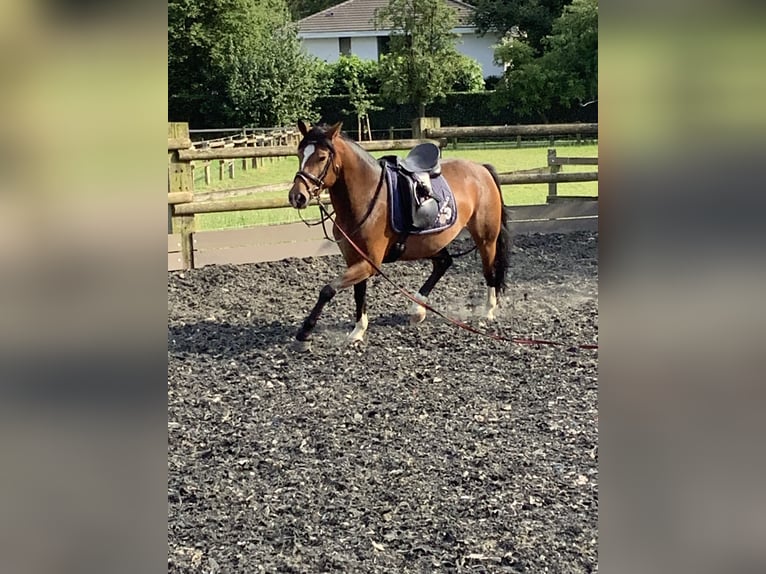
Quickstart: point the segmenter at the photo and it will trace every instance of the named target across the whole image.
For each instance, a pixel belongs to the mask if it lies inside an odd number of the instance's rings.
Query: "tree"
[[[291,27],[284,26],[265,33],[254,43],[238,43],[230,39],[223,69],[226,74],[226,88],[232,103],[236,125],[279,126],[295,123],[299,119],[315,119],[310,106],[319,94],[318,68],[321,64],[307,59],[301,52],[298,38]]]
[[[569,4],[571,0],[475,0],[470,3],[475,4],[474,23],[481,34],[490,31],[498,32],[502,35],[507,35],[517,29],[521,36],[536,53],[540,53],[543,47],[542,40],[551,33],[553,21],[561,15],[564,6]]]
[[[425,115],[425,106],[442,97],[455,81],[456,71],[459,67],[460,56],[455,47],[456,34],[452,32],[457,22],[456,13],[441,0],[390,0],[388,5],[376,11],[375,21],[378,28],[391,29],[390,53],[381,58],[380,64],[381,80],[381,94],[385,99],[399,103],[409,103],[417,107],[420,116]]]
[[[365,124],[369,138],[371,140],[371,132],[369,122],[369,111],[382,109],[373,103],[373,91],[368,86],[377,84],[377,63],[373,61],[365,61],[354,55],[349,56],[343,55],[333,66],[333,74],[335,78],[335,85],[339,87],[335,93],[348,94],[350,103],[357,118],[358,140],[363,140],[363,123]]]
[[[548,40],[547,45],[548,64],[551,68],[559,71],[559,77],[562,82],[558,91],[559,102],[565,105],[575,101],[583,102],[596,99],[598,91],[598,0],[573,0],[572,5],[566,6],[561,16],[554,22],[553,33]]]
[[[215,43],[228,32],[221,17],[224,11],[224,1],[216,0],[206,3],[199,0],[168,0],[168,72],[169,118],[197,122],[203,117],[220,117],[224,110],[207,107],[223,91],[222,78],[211,61],[210,54]]]
[[[245,125],[283,125],[300,117],[311,117],[310,106],[318,93],[316,65],[301,53],[296,29],[292,25],[285,0],[168,0],[168,67],[169,115],[171,119],[189,121],[197,125],[220,126],[224,124]]]
[[[329,87],[329,93],[339,95],[345,95],[350,93],[349,86],[349,82],[357,83],[364,88],[367,93],[372,93],[376,94],[380,92],[379,66],[377,61],[371,60],[364,60],[357,56],[358,55],[341,55],[335,63],[327,64],[330,70],[331,84]]]
[[[450,91],[465,92],[480,92],[485,90],[485,83],[482,68],[478,61],[468,56],[460,54],[457,61],[453,78],[453,84],[450,88]]]
[[[551,35],[543,39],[543,54],[538,56],[534,48],[527,42],[518,38],[506,39],[496,51],[496,58],[509,66],[497,89],[497,103],[502,106],[511,105],[516,112],[525,115],[539,115],[545,121],[545,113],[555,104],[567,106],[574,102],[595,99],[598,86],[598,0],[573,0],[572,5],[566,6],[561,16],[554,21]]]

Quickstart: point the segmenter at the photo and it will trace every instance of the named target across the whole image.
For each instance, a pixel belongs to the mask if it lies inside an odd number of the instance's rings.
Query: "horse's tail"
[[[501,208],[501,220],[500,231],[496,243],[496,254],[494,264],[494,271],[495,287],[498,293],[502,293],[507,286],[507,274],[510,267],[510,257],[513,240],[509,226],[509,219],[508,212],[503,201],[501,185],[495,168],[490,164],[483,164],[490,174],[495,184],[497,191],[500,196]]]

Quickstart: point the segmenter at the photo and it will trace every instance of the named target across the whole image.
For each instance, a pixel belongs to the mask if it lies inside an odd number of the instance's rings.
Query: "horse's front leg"
[[[415,296],[415,298],[423,302],[426,302],[430,293],[452,264],[453,260],[446,248],[444,248],[431,258],[433,266],[431,274]],[[410,324],[416,324],[422,322],[426,316],[426,310],[424,306],[417,304],[413,302],[410,308]]]
[[[358,262],[348,267],[341,277],[325,285],[320,291],[318,300],[308,317],[304,321],[296,336],[302,350],[308,350],[311,334],[324,307],[335,295],[339,291],[364,281],[372,275],[372,267],[366,262]],[[365,286],[361,291],[362,313],[359,313],[359,305],[357,301],[357,323],[364,317],[366,327],[366,312],[364,312],[364,302]],[[355,297],[359,291],[355,289]]]

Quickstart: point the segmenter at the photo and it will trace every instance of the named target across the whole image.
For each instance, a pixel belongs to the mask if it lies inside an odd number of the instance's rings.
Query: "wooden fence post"
[[[204,167],[205,184],[209,186],[211,183],[211,170],[210,161],[206,161]]]
[[[418,117],[411,121],[412,135],[412,139],[423,139],[431,136],[427,134],[427,129],[437,129],[441,127],[440,117]]]
[[[193,191],[192,161],[179,159],[178,147],[172,146],[176,149],[169,149],[169,159],[168,192],[189,192]],[[181,233],[181,248],[183,267],[188,270],[194,267],[193,254],[193,236],[195,229],[195,222],[194,215],[178,215],[174,213],[175,206],[169,206],[171,218],[172,233]],[[188,147],[191,147],[188,123],[168,123],[168,139],[177,142],[189,141]]]
[[[557,154],[555,149],[548,149],[547,154],[547,164],[548,164],[550,173],[555,175],[560,172],[561,167],[557,160]],[[557,182],[548,183],[548,193],[547,202],[555,201],[557,197]]]

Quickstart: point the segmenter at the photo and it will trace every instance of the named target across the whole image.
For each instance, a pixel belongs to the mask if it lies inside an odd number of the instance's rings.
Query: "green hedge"
[[[494,91],[471,93],[450,93],[442,100],[427,106],[426,114],[431,117],[440,117],[442,126],[469,126],[518,124],[586,122],[598,122],[597,103],[582,107],[578,105],[568,109],[561,108],[552,110],[544,116],[527,117],[516,114],[509,108],[496,109],[493,103]],[[409,104],[394,105],[382,103],[377,96],[375,104],[384,109],[370,112],[370,122],[374,130],[382,130],[391,127],[399,129],[410,128],[412,119],[416,117],[416,109]],[[314,106],[320,113],[320,122],[329,123],[343,121],[346,129],[355,129],[356,121],[348,96],[324,96],[317,99]]]

